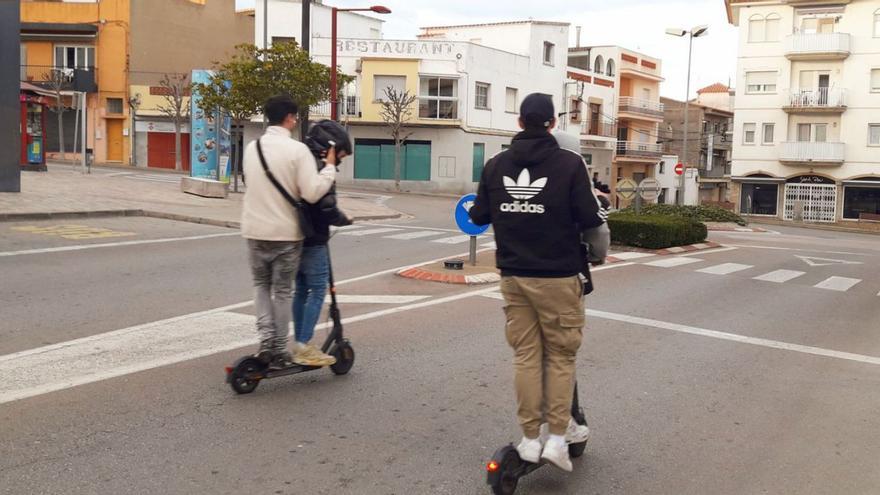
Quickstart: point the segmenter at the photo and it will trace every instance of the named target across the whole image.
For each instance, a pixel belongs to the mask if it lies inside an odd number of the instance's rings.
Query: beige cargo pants
[[[537,278],[504,276],[501,282],[501,290],[506,302],[506,338],[514,353],[515,386],[518,403],[518,418],[524,435],[529,438],[538,438],[541,423],[546,419],[551,434],[564,435],[569,422],[574,383],[576,355],[581,343],[585,321],[582,283],[577,276],[562,278]]]

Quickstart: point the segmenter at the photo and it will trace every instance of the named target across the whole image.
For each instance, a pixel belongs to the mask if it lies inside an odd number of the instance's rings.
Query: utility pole
[[[21,188],[20,178],[21,170],[21,121],[19,96],[20,92],[21,55],[20,48],[20,1],[0,1],[0,149],[5,150],[0,155],[0,192],[20,192]]]
[[[263,0],[263,44],[262,48],[267,51],[268,47],[268,0]],[[267,126],[267,118],[265,114],[263,114],[262,123],[264,131]],[[233,164],[233,168],[235,171],[235,164]],[[234,172],[236,176],[237,180],[237,172]],[[264,54],[264,62],[266,57]]]
[[[684,169],[680,177],[680,186],[679,205],[685,205],[686,176],[688,160],[689,128],[689,104],[691,73],[691,68],[693,41],[693,33],[689,33],[689,44],[688,65],[687,76],[686,93],[684,105],[684,127],[682,151],[683,155],[680,160],[684,165]]]
[[[310,52],[311,30],[310,26],[311,0],[301,0],[302,6],[301,16],[302,20],[301,25],[301,47],[307,54]],[[309,108],[304,106],[300,110],[301,115],[300,128],[300,139],[303,140],[308,133],[309,125]]]

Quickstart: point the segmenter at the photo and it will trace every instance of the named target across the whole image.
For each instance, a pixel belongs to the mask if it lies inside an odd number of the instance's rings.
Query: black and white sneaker
[[[282,351],[278,352],[275,352],[273,357],[268,368],[277,370],[286,368],[294,365],[291,353],[287,351]]]

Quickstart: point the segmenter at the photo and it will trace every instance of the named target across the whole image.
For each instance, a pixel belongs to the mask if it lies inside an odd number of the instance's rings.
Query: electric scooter
[[[288,367],[278,369],[270,368],[264,360],[252,354],[241,358],[232,366],[225,367],[226,381],[237,394],[248,394],[255,391],[261,380],[281,377],[321,369],[319,366],[305,366],[294,364]],[[331,298],[329,309],[329,316],[332,321],[332,329],[321,348],[322,352],[326,353],[336,358],[336,363],[328,366],[335,375],[346,375],[354,365],[355,353],[348,339],[344,338],[341,316],[336,299],[336,289],[328,252],[329,278],[329,290]]]
[[[545,461],[534,463],[522,460],[513,444],[509,444],[496,451],[492,458],[486,465],[487,473],[487,482],[495,495],[513,495],[520,479],[547,464]],[[583,410],[579,405],[577,384],[575,384],[573,399],[571,409],[571,415],[575,422],[581,425],[588,425]],[[585,450],[587,441],[568,444],[570,458],[577,458],[582,456]]]

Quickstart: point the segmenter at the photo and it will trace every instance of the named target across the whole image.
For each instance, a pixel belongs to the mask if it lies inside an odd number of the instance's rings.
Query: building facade
[[[700,203],[725,204],[729,202],[730,166],[733,114],[734,113],[690,102],[688,106],[688,128],[684,126],[685,103],[674,99],[664,97],[660,99],[664,107],[664,121],[661,128],[661,134],[666,153],[681,157],[682,163],[687,164],[690,169],[697,169],[700,184],[698,199]],[[688,148],[686,156],[684,152],[684,139],[686,134],[688,141]]]
[[[880,0],[861,0],[825,2],[726,0],[730,22],[739,28],[739,49],[732,171],[732,195],[742,213],[791,220],[831,223],[876,219],[880,213]]]
[[[527,95],[536,91],[551,95],[557,108],[562,110],[568,47],[568,24],[532,21],[424,28],[415,40],[388,40],[381,37],[381,21],[372,17],[340,13],[337,52],[340,71],[354,77],[354,81],[340,90],[339,118],[349,126],[355,147],[354,157],[341,168],[338,179],[341,184],[377,189],[392,189],[394,185],[395,147],[381,113],[386,88],[391,87],[417,97],[406,125],[407,140],[402,150],[401,189],[408,191],[438,193],[464,193],[474,191],[486,161],[507,146],[518,130],[519,103]],[[269,40],[297,38],[299,26],[295,16],[299,3],[270,2]],[[327,6],[313,5],[311,52],[314,60],[330,65],[329,17],[323,14]],[[312,119],[329,118],[329,104],[323,102],[310,110]],[[259,125],[248,128],[246,140],[254,139],[260,132]],[[284,22],[272,22],[279,12],[290,13]],[[261,4],[257,2],[257,26],[261,24]],[[254,42],[262,44],[262,34],[258,28]]]
[[[153,103],[150,97],[164,74],[188,74],[194,68],[206,68],[215,60],[223,58],[236,44],[250,42],[253,35],[253,17],[235,13],[235,0],[79,0],[41,1],[21,0],[22,42],[22,80],[45,88],[62,80],[67,104],[72,106],[73,92],[87,92],[87,149],[93,149],[95,163],[128,164],[134,162],[145,167],[149,162],[150,125],[167,129],[167,120],[139,102]],[[73,111],[63,113],[65,150],[69,152],[73,147],[77,122]],[[47,120],[47,150],[59,151],[57,119],[51,114]]]

